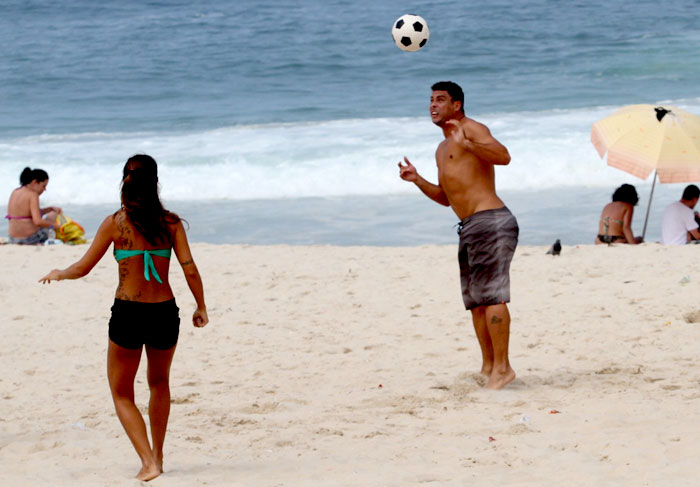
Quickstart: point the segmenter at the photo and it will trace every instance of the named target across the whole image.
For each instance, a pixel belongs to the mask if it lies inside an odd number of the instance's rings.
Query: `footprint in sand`
[[[268,403],[261,403],[263,404],[254,403],[249,407],[244,408],[240,409],[240,412],[248,414],[264,414],[270,412],[276,411],[279,407],[279,402],[270,402]]]
[[[339,430],[332,430],[328,428],[322,427],[314,432],[315,434],[320,435],[329,435],[344,436],[344,435],[343,431]]]
[[[508,430],[507,429],[507,434],[512,435],[517,435],[530,433],[538,431],[532,429],[527,425],[523,423],[521,423],[514,425],[510,426]]]
[[[200,393],[191,393],[184,397],[172,397],[171,400],[171,404],[184,404],[193,402],[192,399],[200,395],[198,394]]]
[[[375,437],[378,436],[385,435],[385,433],[378,431],[372,431],[362,436],[362,438],[366,439],[370,439]]]
[[[694,311],[692,312],[686,313],[684,316],[685,321],[688,323],[700,323],[700,311]]]
[[[488,379],[488,378],[478,373],[464,373],[459,375],[449,389],[453,396],[462,399],[467,399],[469,394],[479,391],[484,387]]]

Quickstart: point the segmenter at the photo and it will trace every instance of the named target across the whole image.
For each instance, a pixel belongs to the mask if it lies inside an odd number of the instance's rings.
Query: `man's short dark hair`
[[[697,187],[699,186],[693,185],[692,184],[687,186],[684,190],[682,197],[683,200],[689,201],[700,197],[700,188]]]
[[[461,102],[461,106],[460,111],[464,113],[464,94],[462,88],[457,84],[451,81],[441,81],[432,85],[431,89],[434,91],[446,91],[450,96],[453,102],[457,101]]]
[[[633,206],[637,204],[639,199],[636,190],[634,186],[629,184],[624,184],[617,188],[612,197],[613,203],[618,201],[628,203],[633,205]]]

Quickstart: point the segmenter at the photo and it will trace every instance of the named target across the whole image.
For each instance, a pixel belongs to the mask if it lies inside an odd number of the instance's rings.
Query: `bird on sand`
[[[558,238],[549,250],[548,250],[546,254],[550,254],[554,256],[559,256],[561,252],[561,243],[559,239]]]

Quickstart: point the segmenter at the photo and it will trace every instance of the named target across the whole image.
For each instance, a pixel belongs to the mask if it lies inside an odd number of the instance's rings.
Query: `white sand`
[[[455,247],[430,246],[414,248],[235,246],[194,244],[193,251],[204,281],[211,322],[205,329],[194,329],[188,321],[194,305],[178,267],[171,277],[183,320],[171,378],[173,402],[165,453],[165,473],[149,486],[412,486],[548,485],[673,486],[699,485],[697,440],[700,436],[700,302],[700,247],[624,246],[565,246],[561,257],[546,256],[544,247],[520,247],[512,264],[511,361],[518,378],[503,391],[483,391],[476,375],[481,359],[469,316],[461,305]],[[78,258],[87,247],[23,247],[0,245],[1,350],[0,355],[0,476],[3,486],[132,486],[140,463],[115,415],[106,380],[107,323],[116,283],[116,265],[108,254],[86,279],[41,285],[35,281],[53,267],[64,267]],[[148,394],[143,363],[137,379],[137,401],[145,410]]]

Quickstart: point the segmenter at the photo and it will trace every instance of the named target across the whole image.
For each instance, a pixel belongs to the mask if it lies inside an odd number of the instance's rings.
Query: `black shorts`
[[[472,309],[478,306],[505,303],[510,302],[510,281],[509,276],[510,264],[518,241],[519,229],[516,219],[506,207],[477,212],[460,223],[460,242],[458,255],[463,299],[466,309]]]
[[[109,336],[110,340],[121,347],[129,349],[138,349],[145,345],[160,350],[166,350],[175,346],[178,340],[180,319],[179,310],[174,299],[165,302],[151,303],[115,299],[114,304],[111,309],[112,313],[109,323]]]

